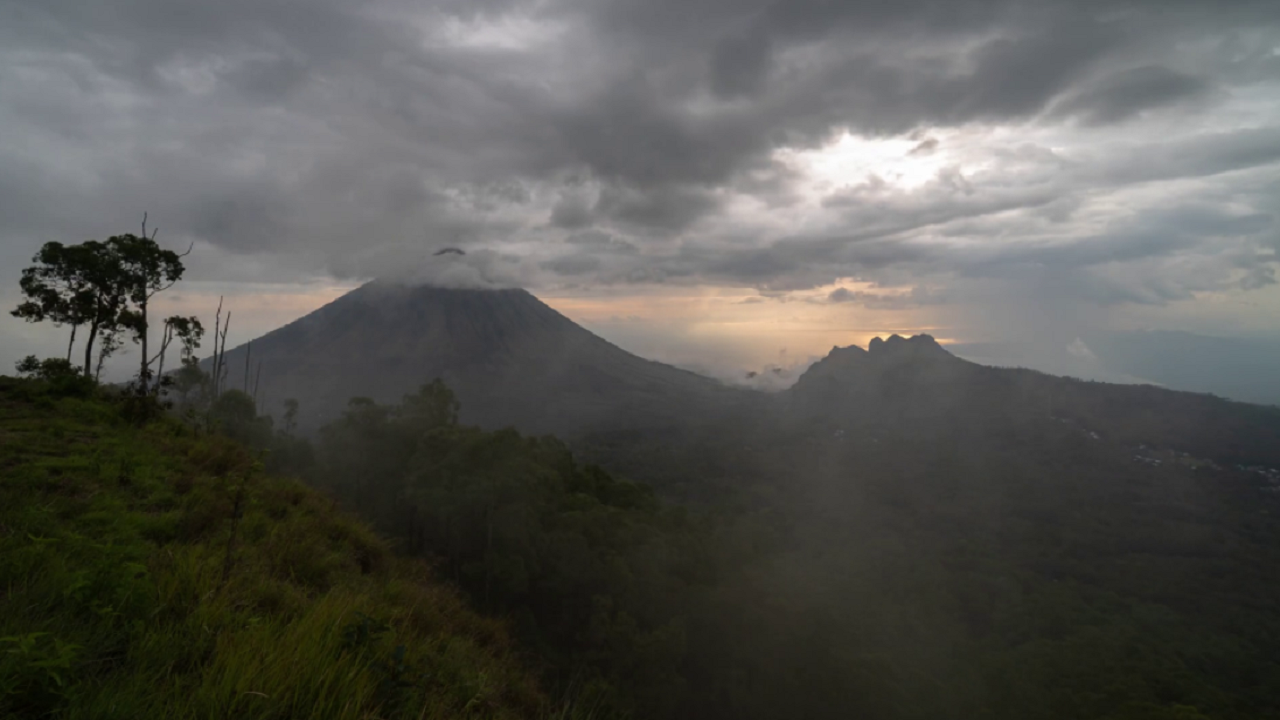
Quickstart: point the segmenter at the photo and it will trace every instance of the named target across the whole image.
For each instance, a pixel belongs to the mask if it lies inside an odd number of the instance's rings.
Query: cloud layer
[[[814,289],[838,308],[969,307],[950,321],[990,331],[991,306],[1022,308],[1000,316],[1018,327],[1142,306],[1254,293],[1274,284],[1280,241],[1280,8],[1273,2],[962,0],[788,0],[437,0],[173,2],[169,0],[6,0],[0,4],[0,259],[9,286],[41,240],[95,237],[128,230],[147,209],[172,242],[197,241],[201,279],[291,282],[318,275],[353,281],[383,275],[443,282],[583,289],[644,285],[752,287],[771,300]],[[432,255],[446,245],[468,250],[464,263]],[[851,278],[866,289],[838,291]]]

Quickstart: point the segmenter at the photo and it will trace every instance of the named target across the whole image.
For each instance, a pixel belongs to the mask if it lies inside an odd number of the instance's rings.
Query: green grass
[[[123,421],[112,405],[103,400],[53,396],[34,383],[0,378],[0,718],[500,718],[578,715],[565,707],[552,708],[519,661],[501,623],[476,615],[450,590],[434,582],[424,564],[393,556],[384,542],[333,506],[333,502],[293,480],[267,476],[247,450],[219,436],[194,436],[190,428],[166,419],[138,428]]]

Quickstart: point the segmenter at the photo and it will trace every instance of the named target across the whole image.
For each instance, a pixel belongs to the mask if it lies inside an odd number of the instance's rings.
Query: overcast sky
[[[795,363],[879,333],[928,331],[948,341],[1034,343],[1046,364],[1089,357],[1075,341],[1092,330],[1155,328],[1264,339],[1280,339],[1280,225],[1280,4],[1272,0],[987,1],[967,0],[360,0],[0,0],[0,301],[12,308],[21,269],[44,240],[75,241],[135,230],[144,210],[171,248],[195,243],[186,284],[167,300],[172,308],[209,315],[219,293],[236,309],[241,340],[289,321],[371,277],[394,276],[446,284],[524,285],[570,316],[635,352],[716,372]],[[63,333],[21,324],[6,314],[0,322],[0,364],[37,350],[56,355]],[[466,258],[431,256],[447,245],[467,249]]]

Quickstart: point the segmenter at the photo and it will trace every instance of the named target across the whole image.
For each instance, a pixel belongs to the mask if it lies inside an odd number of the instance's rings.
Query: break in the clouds
[[[1263,311],[1241,310],[1239,329],[1278,334],[1274,286],[1280,241],[1280,10],[1274,1],[1111,0],[846,0],[436,0],[226,0],[217,3],[162,0],[2,0],[0,16],[0,260],[8,286],[42,240],[96,237],[128,230],[147,209],[173,242],[196,241],[200,280],[294,283],[321,276],[347,283],[385,275],[456,284],[524,285],[547,292],[652,286],[750,288],[772,303],[802,295],[834,312],[920,311],[916,321],[980,335],[1009,327],[1060,326],[1068,343],[1079,325],[1137,307],[1173,308],[1162,322],[1206,316],[1186,303],[1262,302]],[[448,245],[468,250],[445,267],[432,253]]]

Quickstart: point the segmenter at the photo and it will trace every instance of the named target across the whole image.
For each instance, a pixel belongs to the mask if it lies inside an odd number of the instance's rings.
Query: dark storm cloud
[[[0,4],[0,111],[9,139],[0,139],[0,258],[26,256],[44,234],[101,235],[101,227],[128,227],[148,208],[176,232],[239,254],[278,254],[319,271],[362,277],[397,270],[446,244],[500,248],[519,243],[548,274],[604,282],[715,282],[778,289],[806,287],[861,273],[942,272],[1040,262],[1075,267],[1106,245],[1130,262],[1167,257],[1170,247],[1190,252],[1230,232],[1230,213],[1166,242],[1100,241],[1111,234],[1071,224],[1099,207],[1098,193],[1264,168],[1280,161],[1280,129],[1257,121],[1212,135],[1142,142],[1117,134],[1106,152],[1068,158],[1043,145],[997,149],[986,175],[945,167],[929,182],[908,192],[876,178],[829,190],[813,212],[831,216],[824,227],[780,228],[741,210],[743,196],[773,213],[800,206],[799,173],[774,157],[779,148],[814,148],[843,132],[916,138],[911,157],[936,157],[950,148],[934,131],[993,126],[1045,129],[1088,126],[1101,137],[1155,117],[1169,119],[1251,91],[1273,98],[1280,72],[1272,47],[1280,9],[1272,2],[957,0],[856,1],[662,0],[460,2],[229,0],[212,4],[163,0],[12,0]],[[1027,232],[1028,243],[995,243],[959,258],[936,242],[975,232],[994,237]],[[1255,286],[1269,277],[1258,255],[1244,273]],[[1266,198],[1254,197],[1238,217],[1267,215]]]
[[[915,156],[928,155],[936,151],[939,145],[939,141],[935,138],[927,138],[921,142],[908,153]]]
[[[1083,175],[1082,179],[1110,185],[1209,176],[1273,164],[1280,160],[1280,126],[1271,126],[1226,132],[1204,134],[1193,139],[1168,142],[1149,142],[1122,148]]]
[[[1146,110],[1167,106],[1206,96],[1212,85],[1205,79],[1159,66],[1146,66],[1116,72],[1064,100],[1055,110],[1058,114],[1078,118],[1085,123],[1099,125],[1123,121]]]
[[[601,264],[601,260],[597,256],[585,255],[572,256],[572,255],[544,262],[543,267],[560,275],[571,276],[587,274],[599,268]]]
[[[947,250],[938,258],[969,277],[1026,280],[1033,278],[1043,292],[1107,305],[1121,303],[1157,304],[1191,297],[1198,291],[1219,289],[1234,284],[1251,290],[1268,285],[1275,272],[1266,264],[1275,260],[1260,254],[1257,240],[1275,232],[1274,217],[1254,214],[1232,214],[1208,205],[1190,205],[1150,213],[1122,223],[1101,234],[1052,239],[1041,243],[960,254]]]
[[[623,222],[644,228],[663,231],[684,229],[716,209],[717,202],[714,196],[703,188],[686,186],[668,185],[657,189],[646,191],[624,186],[607,186],[601,196],[596,211]]]
[[[838,287],[830,292],[821,302],[828,304],[851,304],[858,305],[871,309],[903,309],[943,303],[948,301],[947,294],[934,291],[925,286],[916,285],[907,293],[881,293],[850,290],[844,287]]]
[[[235,88],[250,100],[266,103],[276,103],[285,101],[293,91],[302,87],[308,79],[309,69],[301,57],[286,57],[273,56],[247,60],[238,67],[228,71],[222,78],[226,84]]]
[[[837,303],[852,302],[856,302],[863,294],[840,287],[830,292],[827,299],[831,302]]]
[[[594,221],[593,203],[590,199],[579,195],[573,195],[562,199],[553,207],[550,219],[552,225],[566,229],[578,229],[590,226]]]
[[[567,244],[594,251],[615,254],[634,255],[637,251],[637,247],[633,244],[604,232],[596,230],[589,230],[569,235],[564,239]]]
[[[754,95],[761,90],[772,63],[772,51],[770,39],[761,29],[751,32],[727,35],[717,42],[709,60],[711,89],[718,95],[725,98]]]

